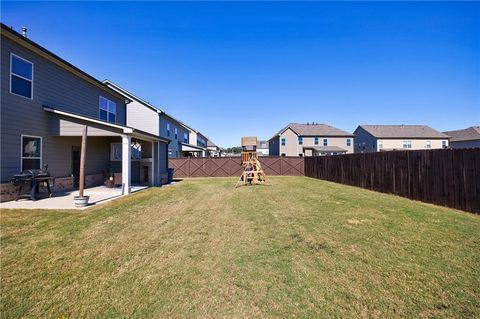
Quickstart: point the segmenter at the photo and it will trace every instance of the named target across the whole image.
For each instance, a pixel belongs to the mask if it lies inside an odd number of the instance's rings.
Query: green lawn
[[[459,317],[469,318],[480,317],[480,216],[351,187],[303,177],[271,177],[272,187],[263,186],[234,188],[236,178],[198,179],[183,180],[174,186],[148,190],[86,211],[53,211],[1,210],[1,318],[33,317],[72,318],[165,317],[291,318],[320,317],[332,318]]]

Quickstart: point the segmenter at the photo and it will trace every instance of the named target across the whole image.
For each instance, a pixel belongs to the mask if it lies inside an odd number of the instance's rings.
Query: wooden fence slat
[[[480,148],[472,149],[453,149],[419,150],[353,154],[319,157],[305,157],[304,174],[307,176],[397,195],[413,199],[476,213],[480,213]]]

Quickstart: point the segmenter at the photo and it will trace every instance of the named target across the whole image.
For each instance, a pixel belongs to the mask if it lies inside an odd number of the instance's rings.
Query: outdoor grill
[[[17,187],[17,192],[16,201],[20,198],[29,198],[35,201],[39,192],[40,184],[45,183],[47,187],[49,198],[52,194],[50,187],[50,181],[54,180],[50,175],[48,171],[48,165],[45,165],[43,170],[41,169],[35,169],[25,170],[21,173],[15,174],[11,182],[15,186]]]

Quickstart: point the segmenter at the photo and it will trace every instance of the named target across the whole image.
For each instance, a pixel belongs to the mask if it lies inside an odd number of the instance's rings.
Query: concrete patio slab
[[[0,208],[5,209],[86,209],[122,196],[121,188],[108,188],[104,186],[99,186],[85,189],[85,195],[90,196],[89,202],[89,206],[81,208],[75,207],[73,198],[78,195],[78,190],[66,192],[62,192],[54,193],[53,198],[41,198],[35,201],[27,199],[23,199],[15,201],[0,203]],[[136,192],[147,189],[149,186],[132,186],[131,191]]]

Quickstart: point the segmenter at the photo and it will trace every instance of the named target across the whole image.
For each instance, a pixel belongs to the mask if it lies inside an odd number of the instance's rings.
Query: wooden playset
[[[267,184],[267,179],[265,174],[257,157],[256,147],[257,147],[257,137],[242,137],[241,141],[242,145],[242,166],[244,170],[241,175],[235,187],[243,185],[250,185]]]

